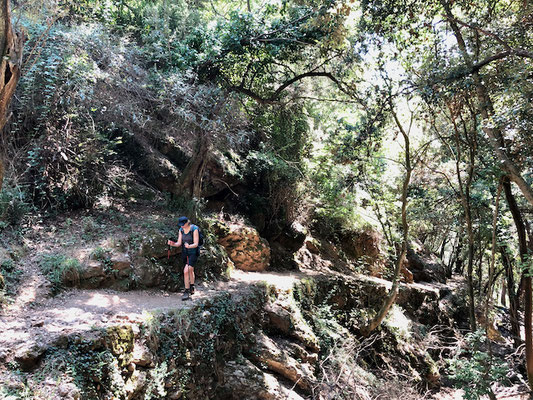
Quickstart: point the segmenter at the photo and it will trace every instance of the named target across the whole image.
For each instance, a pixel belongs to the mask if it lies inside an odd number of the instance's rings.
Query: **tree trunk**
[[[0,64],[0,133],[2,132],[7,120],[7,111],[21,73],[22,59],[22,51],[24,38],[22,34],[16,34],[13,29],[11,22],[11,15],[10,11],[9,0],[1,0],[0,5],[0,54],[2,57]],[[2,187],[5,170],[4,158],[5,149],[0,148],[0,191]]]
[[[455,162],[457,179],[458,179],[460,199],[464,211],[468,241],[468,251],[467,278],[469,301],[469,310],[470,326],[472,331],[476,332],[475,304],[475,300],[473,276],[475,244],[472,216],[471,200],[470,191],[474,173],[475,151],[475,142],[469,149],[469,154],[468,171],[466,180],[463,184],[460,165],[462,158],[461,139],[459,131],[455,122],[455,115],[450,107],[450,114],[454,128],[456,149],[457,154]],[[468,140],[468,132],[464,131],[465,135]]]
[[[533,348],[532,317],[533,308],[532,299],[532,282],[530,277],[528,271],[524,271],[522,275],[522,279],[524,294],[524,321],[525,339],[526,363],[529,385],[533,389]],[[518,236],[520,258],[523,263],[527,262],[528,254],[528,247],[526,235],[526,227],[517,203],[512,192],[510,181],[507,177],[503,179],[503,186],[507,202],[514,221]]]
[[[505,280],[506,279],[502,278],[502,285],[500,297],[500,302],[503,307],[506,307],[506,299],[507,295],[506,288]]]
[[[202,188],[203,178],[208,159],[209,149],[209,145],[206,133],[199,130],[196,145],[192,157],[182,173],[180,180],[179,189],[181,193],[177,193],[189,197],[193,197],[200,198],[202,195]]]
[[[456,252],[457,253],[456,257],[455,268],[455,273],[458,274],[462,275],[464,271],[464,260],[462,256],[463,242],[463,226],[464,225],[460,224],[459,236],[459,240]]]
[[[519,295],[515,287],[513,267],[510,261],[505,247],[500,247],[499,249],[505,271],[506,283],[506,289],[509,300],[509,314],[513,339],[514,347],[517,348],[521,345],[520,330],[520,324],[518,310],[519,312]],[[505,303],[505,299],[504,301],[501,303]]]
[[[408,191],[412,170],[410,151],[410,143],[408,134],[403,128],[394,110],[392,110],[393,117],[405,141],[405,163],[406,173],[403,181],[401,198],[402,206],[401,212],[402,228],[402,245],[397,259],[393,277],[392,286],[384,302],[377,315],[370,321],[368,325],[362,328],[361,332],[363,336],[367,336],[379,326],[386,316],[391,307],[395,302],[399,288],[400,280],[399,275],[406,258],[408,239],[408,232],[409,228],[407,216]]]
[[[439,258],[441,262],[444,262],[444,257],[446,245],[448,242],[448,241],[447,237],[445,237],[442,242],[439,254]],[[446,232],[446,236],[447,235],[450,233]]]

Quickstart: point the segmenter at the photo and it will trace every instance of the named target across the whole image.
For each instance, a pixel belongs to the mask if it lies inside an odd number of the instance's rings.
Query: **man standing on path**
[[[190,295],[194,294],[194,284],[195,280],[194,267],[197,261],[199,253],[199,228],[195,225],[191,223],[187,217],[183,216],[178,219],[179,232],[178,241],[174,242],[168,239],[168,245],[175,247],[182,247],[181,255],[185,265],[184,270],[184,278],[185,290],[181,300],[186,300],[190,299]]]

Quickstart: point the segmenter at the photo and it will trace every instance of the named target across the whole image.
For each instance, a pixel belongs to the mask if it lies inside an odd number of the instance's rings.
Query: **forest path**
[[[39,270],[35,263],[29,263],[24,271],[20,289],[14,302],[0,314],[0,361],[5,362],[20,360],[31,365],[41,356],[46,348],[62,342],[68,336],[75,334],[88,334],[91,330],[119,325],[132,325],[149,322],[153,314],[161,311],[191,308],[199,301],[207,299],[221,292],[237,293],[246,290],[250,285],[265,282],[282,291],[289,291],[298,280],[321,273],[304,272],[290,273],[233,271],[229,280],[197,285],[196,292],[189,301],[181,300],[182,293],[167,292],[162,290],[137,290],[124,292],[104,289],[94,290],[86,290],[74,289],[65,291],[54,297],[48,297],[49,284]],[[499,387],[496,391],[498,399],[528,399],[524,385],[518,385],[511,388]],[[458,389],[442,388],[444,390],[422,398],[436,400],[454,400],[463,398],[464,392]],[[424,290],[436,290],[436,285],[415,283],[409,285]],[[381,279],[361,276],[360,278],[374,281],[378,284],[390,285],[390,282]],[[458,285],[462,282],[458,281],[454,285]]]
[[[252,284],[264,281],[275,286],[281,290],[289,290],[296,281],[307,275],[303,273],[257,273],[234,270],[229,281],[198,285],[196,292],[189,301],[181,300],[182,293],[173,293],[160,290],[144,290],[123,292],[103,289],[95,290],[83,290],[75,289],[63,292],[54,297],[43,298],[45,292],[43,278],[36,270],[32,276],[27,269],[28,274],[14,303],[5,309],[0,316],[0,360],[10,361],[15,358],[24,357],[34,349],[45,348],[71,334],[87,332],[95,328],[102,328],[119,324],[130,324],[144,322],[151,318],[152,313],[167,310],[177,310],[191,307],[199,301],[213,296],[218,292],[225,291],[230,293],[243,290]]]

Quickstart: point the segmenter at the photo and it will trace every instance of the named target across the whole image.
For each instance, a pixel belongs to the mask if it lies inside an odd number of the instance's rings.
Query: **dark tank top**
[[[193,235],[196,228],[193,224],[191,227],[188,233],[184,233],[186,232],[181,227],[182,239],[182,252],[185,254],[191,255],[192,254],[196,254],[197,250],[197,248],[189,249],[185,248],[185,243],[192,244],[194,244],[194,239]]]

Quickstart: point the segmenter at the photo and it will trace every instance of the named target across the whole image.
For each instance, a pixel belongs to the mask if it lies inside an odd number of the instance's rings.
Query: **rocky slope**
[[[13,246],[2,254],[22,269],[19,290],[0,317],[0,394],[5,398],[74,399],[370,399],[380,395],[385,398],[420,399],[441,392],[442,384],[447,385],[443,360],[462,338],[457,328],[466,315],[456,294],[462,283],[403,283],[396,303],[382,327],[367,339],[360,334],[360,329],[379,307],[391,283],[378,277],[354,273],[357,259],[342,258],[335,244],[317,238],[298,227],[274,247],[243,221],[207,220],[207,243],[198,272],[201,282],[192,302],[182,302],[177,292],[182,285],[176,254],[168,254],[166,243],[173,221],[162,219],[157,210],[151,215],[142,210],[117,223],[105,224],[110,219],[90,217],[99,224],[88,223],[88,216],[75,216],[29,233],[22,247]],[[283,258],[291,255],[300,272],[269,271],[277,262],[268,256],[284,240],[287,244]],[[358,247],[376,245],[376,239],[367,233],[353,242]],[[375,266],[384,261],[375,256],[367,271],[379,275]],[[52,260],[62,273],[53,275],[46,268]],[[125,231],[126,220],[142,221]]]

